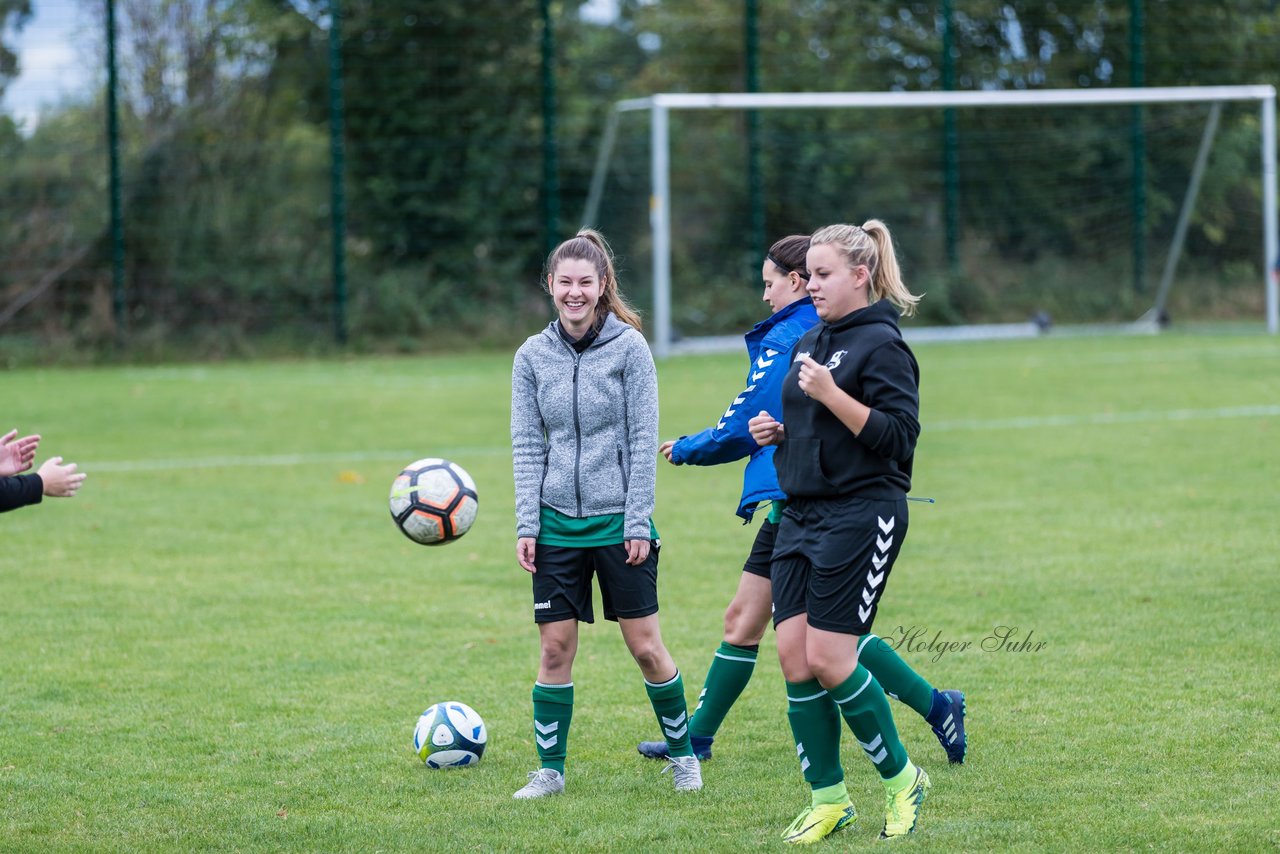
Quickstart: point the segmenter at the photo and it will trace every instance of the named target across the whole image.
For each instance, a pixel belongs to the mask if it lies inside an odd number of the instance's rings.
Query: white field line
[[[1007,419],[982,419],[946,421],[923,425],[926,432],[1026,429],[1162,422],[1168,423],[1195,420],[1210,420],[1280,416],[1280,405],[1253,406],[1126,412],[1104,412],[1073,415],[1020,417]]]
[[[86,472],[143,472],[185,469],[214,469],[243,467],[300,466],[323,464],[391,461],[406,464],[422,457],[421,452],[383,450],[379,451],[362,451],[260,455],[239,455],[141,460],[107,461],[79,465],[79,469]],[[510,454],[510,446],[458,447],[442,449],[439,455],[451,459],[482,455]]]
[[[955,420],[924,424],[924,432],[935,432],[1009,430],[1144,423],[1267,417],[1280,417],[1280,404],[1206,409],[1189,409],[992,419]],[[390,461],[407,463],[419,457],[412,451],[361,451],[264,455],[239,455],[141,460],[107,461],[80,465],[80,469],[87,472],[144,472],[186,469],[213,469],[247,467],[283,466]],[[508,455],[511,447],[504,445],[443,448],[438,452],[441,456],[454,459],[475,456]]]

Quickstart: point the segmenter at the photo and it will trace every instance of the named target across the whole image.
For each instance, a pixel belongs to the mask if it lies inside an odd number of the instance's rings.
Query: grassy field
[[[510,353],[441,358],[25,371],[4,373],[1,427],[44,433],[40,458],[60,453],[90,472],[80,496],[0,516],[0,851],[81,851],[734,850],[783,847],[777,836],[808,799],[791,744],[772,634],[766,636],[755,678],[719,735],[703,792],[681,797],[633,745],[657,733],[639,675],[612,623],[583,627],[565,797],[519,804],[509,797],[536,765],[529,696],[538,656],[528,579],[515,563],[508,420]],[[905,706],[893,705],[905,745],[935,783],[911,850],[1253,850],[1280,846],[1280,670],[1274,662],[1280,622],[1280,341],[1255,335],[1174,335],[919,345],[924,400],[915,492],[938,503],[914,506],[910,534],[875,626],[883,637],[916,637],[898,651],[936,685],[968,693],[970,762],[951,769],[926,725]],[[661,580],[663,633],[695,698],[753,534],[732,517],[742,469],[661,467],[656,521],[664,540]],[[385,495],[400,464],[431,454],[463,464],[479,482],[481,517],[463,541],[435,550],[413,545],[392,528]],[[745,365],[738,355],[674,359],[659,365],[664,438],[711,424],[740,386]],[[469,703],[487,719],[492,741],[480,767],[450,773],[426,770],[409,743],[418,712],[448,698]],[[871,849],[880,827],[880,785],[848,735],[843,758],[860,821],[823,850]],[[1001,626],[1030,648],[993,650]]]

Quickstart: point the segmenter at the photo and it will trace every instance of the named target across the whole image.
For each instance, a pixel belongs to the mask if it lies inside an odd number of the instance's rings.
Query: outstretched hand
[[[63,464],[63,457],[52,457],[44,462],[37,472],[43,482],[43,494],[52,497],[71,497],[79,490],[86,477],[85,473],[76,472],[77,464],[73,463]]]
[[[759,445],[764,446],[780,444],[785,438],[785,432],[784,425],[767,412],[762,410],[759,414],[749,420],[748,427],[751,435]]]
[[[31,468],[40,439],[40,435],[31,435],[16,439],[17,431],[15,428],[0,438],[0,476],[10,476],[19,474]]]
[[[659,451],[665,458],[668,462],[674,465],[681,465],[672,459],[672,453],[675,440],[668,440],[659,445]]]

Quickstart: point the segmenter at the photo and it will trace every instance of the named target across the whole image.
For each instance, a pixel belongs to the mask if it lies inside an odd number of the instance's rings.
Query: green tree
[[[10,30],[20,31],[31,18],[32,10],[30,0],[0,0],[0,94],[3,94],[6,85],[19,71],[18,59],[12,48],[5,42],[5,37]]]
[[[473,265],[492,270],[496,258],[516,253],[517,269],[537,271],[536,257],[528,252],[539,231],[536,202],[539,185],[540,140],[537,6],[532,1],[493,0],[463,4],[423,4],[406,0],[348,2],[343,32],[348,160],[352,182],[352,229],[386,262],[433,259],[453,284],[484,285],[472,278]]]

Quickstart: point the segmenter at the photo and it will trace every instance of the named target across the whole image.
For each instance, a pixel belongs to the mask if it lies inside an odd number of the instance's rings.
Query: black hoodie
[[[783,383],[781,417],[786,437],[774,456],[781,487],[789,496],[830,498],[852,496],[891,500],[901,498],[910,490],[914,450],[919,433],[918,410],[919,367],[898,328],[899,310],[887,300],[881,300],[831,323],[824,321],[804,334],[792,352],[792,366]],[[801,354],[827,365],[838,387],[872,410],[863,430],[856,437],[829,409],[801,392],[798,382]]]

